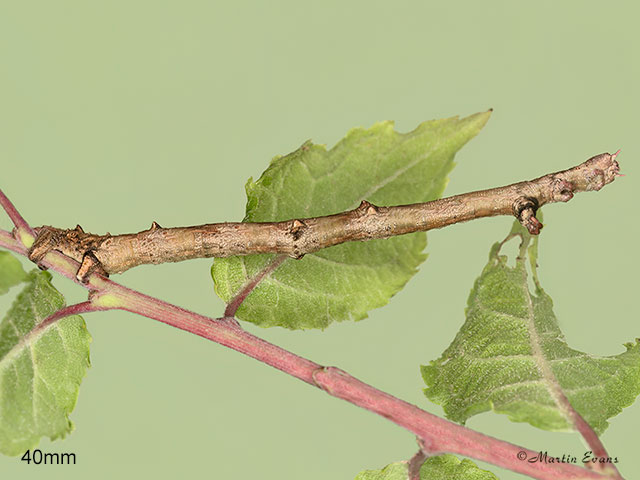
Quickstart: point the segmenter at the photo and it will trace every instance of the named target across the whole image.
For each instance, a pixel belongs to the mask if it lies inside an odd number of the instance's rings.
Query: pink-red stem
[[[11,201],[6,196],[0,188],[0,204],[12,221],[17,229],[25,231],[33,235],[32,229],[15,207]]]
[[[226,318],[214,320],[127,288],[94,273],[83,286],[92,291],[89,301],[66,307],[44,321],[51,322],[68,315],[106,309],[119,309],[139,314],[200,336],[233,349],[317,387],[332,395],[384,417],[417,435],[429,454],[446,453],[455,453],[491,463],[539,479],[549,480],[572,479],[600,479],[611,478],[571,464],[521,461],[523,456],[528,459],[535,458],[539,453],[491,437],[438,417],[377,389],[334,367],[325,367],[274,345],[250,334]],[[73,280],[79,266],[78,262],[53,250],[41,261],[42,265]],[[32,230],[0,190],[0,202],[10,215],[17,227]],[[0,230],[0,246],[26,255],[26,249],[7,232]]]

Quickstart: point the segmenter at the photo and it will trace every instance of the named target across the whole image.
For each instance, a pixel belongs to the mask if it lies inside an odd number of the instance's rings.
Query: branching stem
[[[31,228],[29,225],[18,211],[10,200],[6,196],[2,190],[0,190],[0,204],[14,224],[17,230],[23,230],[28,233],[33,233]]]
[[[533,233],[538,233],[541,226],[535,216],[536,208],[553,201],[568,201],[576,192],[600,189],[615,178],[619,168],[614,155],[601,154],[572,169],[505,187],[462,195],[424,204],[379,208],[364,201],[356,210],[332,216],[267,224],[222,224],[182,229],[163,229],[154,223],[150,230],[132,235],[100,237],[84,233],[80,227],[67,232],[75,232],[67,244],[56,236],[66,232],[56,229],[40,229],[34,248],[29,249],[22,237],[16,238],[8,232],[0,230],[0,246],[38,260],[40,265],[79,282],[92,292],[87,302],[67,307],[48,319],[51,323],[65,315],[96,310],[117,309],[133,312],[195,334],[231,348],[322,389],[329,394],[380,415],[414,433],[429,453],[455,453],[491,463],[539,479],[549,480],[570,479],[601,479],[612,478],[571,464],[522,461],[522,457],[535,458],[536,452],[496,439],[440,418],[364,383],[336,367],[325,367],[283,349],[252,335],[241,328],[227,316],[219,319],[208,318],[135,291],[107,279],[98,273],[116,273],[142,263],[160,263],[142,255],[144,262],[117,253],[123,244],[142,238],[160,245],[179,246],[186,236],[191,235],[196,243],[202,242],[204,231],[216,231],[221,243],[216,246],[210,244],[196,256],[218,256],[270,252],[278,252],[296,256],[347,241],[381,238],[440,227],[474,218],[512,213]],[[0,203],[14,222],[17,230],[30,234],[31,229],[4,194],[0,190]],[[230,239],[246,241],[225,250]],[[176,261],[194,257],[182,255],[161,260]],[[246,296],[241,296],[228,313],[234,312]],[[254,287],[247,284],[248,292]]]
[[[195,334],[240,352],[321,389],[333,396],[347,401],[386,418],[418,436],[431,454],[454,453],[484,461],[543,480],[578,479],[603,479],[612,478],[569,464],[549,464],[541,462],[532,463],[518,459],[518,454],[526,453],[526,458],[535,458],[538,453],[480,433],[438,417],[364,383],[340,369],[333,367],[325,367],[256,337],[240,328],[225,317],[217,319],[209,318],[127,288],[110,280],[92,274],[90,281],[84,286],[93,290],[90,299],[94,309],[119,309],[138,314]],[[44,265],[69,277],[74,275],[77,262],[67,258],[65,263],[57,261]],[[3,238],[0,234],[0,246]]]

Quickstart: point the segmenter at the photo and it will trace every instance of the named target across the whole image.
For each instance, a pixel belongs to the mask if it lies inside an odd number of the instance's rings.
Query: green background
[[[329,1],[321,2],[87,1],[2,2],[0,13],[0,185],[32,225],[83,226],[87,231],[121,233],[147,229],[153,219],[166,227],[241,219],[245,210],[244,182],[264,171],[271,157],[291,151],[307,139],[333,146],[350,128],[392,118],[401,132],[413,129],[420,121],[495,108],[488,126],[458,156],[447,194],[492,187],[568,168],[593,155],[620,148],[623,177],[601,192],[580,195],[568,204],[546,206],[539,272],[571,347],[597,354],[619,354],[623,343],[639,335],[636,312],[638,253],[637,191],[640,174],[637,111],[640,104],[637,19],[640,10],[629,2],[483,2]],[[415,439],[397,426],[227,349],[153,321],[123,312],[88,314],[93,366],[82,386],[73,419],[77,430],[65,441],[40,443],[44,452],[75,452],[76,466],[27,466],[16,458],[0,457],[2,478],[52,478],[175,477],[349,479],[361,470],[412,457]],[[459,225],[429,234],[429,258],[419,274],[386,307],[373,311],[364,322],[333,325],[326,332],[295,332],[246,326],[248,330],[319,363],[339,366],[363,380],[440,415],[442,410],[423,398],[419,365],[440,356],[460,327],[468,292],[486,261],[490,245],[509,231],[510,218],[496,218]],[[114,278],[124,284],[204,314],[219,315],[224,307],[214,294],[207,259],[152,267],[141,267]],[[577,435],[546,433],[489,413],[470,419],[468,426],[551,455],[582,455],[585,448]],[[639,404],[615,418],[602,439],[629,479],[636,474]],[[60,277],[55,281],[70,303],[86,299],[86,292]],[[487,465],[501,479],[525,478]]]

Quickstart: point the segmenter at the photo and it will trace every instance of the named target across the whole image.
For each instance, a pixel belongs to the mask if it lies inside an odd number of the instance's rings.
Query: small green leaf
[[[27,274],[23,269],[21,264],[10,252],[0,251],[0,295],[7,293],[10,288],[26,280]]]
[[[36,328],[44,319],[64,306],[64,298],[51,284],[49,272],[36,272],[28,274],[27,283],[0,324],[0,452],[7,455],[18,455],[35,446],[44,435],[53,439],[64,437],[74,427],[68,417],[76,402],[80,383],[89,365],[89,349],[90,337],[82,317],[76,315],[62,319],[43,328]]]
[[[366,470],[359,473],[355,478],[355,480],[408,480],[408,466],[407,462],[396,462],[398,463],[393,463],[386,466],[380,470]]]
[[[420,478],[423,480],[499,480],[494,474],[488,471],[480,469],[475,463],[468,459],[461,460],[453,455],[448,454],[428,458],[421,467],[420,472]]]
[[[440,197],[447,183],[447,175],[454,166],[453,157],[462,146],[477,134],[489,118],[490,112],[484,112],[462,119],[454,118],[425,122],[408,134],[400,134],[394,131],[392,122],[379,123],[368,129],[353,129],[331,150],[308,142],[290,155],[275,158],[257,182],[249,181],[246,187],[248,200],[245,222],[264,222],[329,215],[355,208],[364,199],[383,206],[424,202]],[[365,319],[369,310],[385,305],[408,281],[425,258],[426,235],[422,232],[388,239],[348,243],[325,249],[298,260],[288,259],[276,269],[266,275],[241,305],[235,316],[265,326],[283,326],[291,329],[324,328],[334,321]],[[216,292],[227,303],[247,284],[265,272],[276,255],[254,255],[215,260],[212,269]]]
[[[507,415],[512,421],[525,422],[546,430],[574,430],[564,397],[568,399],[571,406],[600,434],[607,428],[609,419],[631,404],[640,392],[640,342],[626,343],[626,351],[618,355],[607,357],[594,356],[572,349],[567,345],[552,309],[552,300],[542,289],[535,275],[537,243],[528,248],[531,238],[523,228],[518,228],[522,243],[514,268],[507,265],[507,257],[499,254],[502,244],[495,244],[491,250],[489,262],[476,282],[469,297],[465,323],[452,343],[439,359],[421,368],[426,387],[425,394],[433,402],[442,405],[448,418],[462,423],[475,414],[490,410]],[[530,293],[526,263],[527,255],[533,268],[535,293]]]
[[[481,469],[470,460],[466,459],[460,460],[456,456],[447,454],[427,458],[420,470],[420,480],[498,480],[496,476],[492,473]],[[408,480],[408,466],[407,462],[398,462],[388,465],[380,470],[367,470],[360,473],[355,477],[355,480]]]

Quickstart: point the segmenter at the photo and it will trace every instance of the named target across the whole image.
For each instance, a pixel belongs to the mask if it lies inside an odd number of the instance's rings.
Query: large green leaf
[[[507,414],[512,421],[525,422],[546,430],[574,430],[563,396],[567,398],[572,407],[600,434],[608,425],[607,420],[632,403],[640,392],[640,344],[636,341],[625,345],[626,351],[618,355],[607,357],[594,356],[569,348],[552,310],[552,301],[539,284],[535,273],[537,253],[537,242],[527,249],[532,237],[518,225],[511,231],[523,240],[514,267],[507,266],[507,257],[500,254],[502,243],[495,244],[491,250],[488,264],[476,281],[469,297],[465,323],[452,343],[439,359],[421,368],[427,387],[424,392],[430,400],[443,406],[447,417],[462,423],[473,415],[490,410]],[[529,289],[526,261],[527,255],[533,268],[534,294]]]
[[[475,465],[472,461],[467,459],[461,460],[453,455],[442,455],[427,458],[420,470],[420,480],[498,480],[496,476],[492,473],[481,469]],[[355,480],[408,480],[408,466],[407,462],[398,462],[388,465],[380,470],[367,470],[360,473],[355,477]]]
[[[27,275],[19,261],[12,255],[8,252],[0,251],[0,295],[7,293],[10,288],[22,282],[26,279]]]
[[[248,200],[245,222],[265,222],[328,215],[355,208],[364,199],[378,205],[395,205],[428,201],[440,197],[447,183],[447,175],[454,166],[453,157],[462,146],[477,134],[489,118],[490,111],[461,119],[455,118],[425,122],[408,134],[395,133],[392,122],[379,123],[368,129],[353,129],[332,150],[309,142],[287,156],[275,158],[257,182],[249,180],[246,186]],[[325,249],[298,260],[287,259],[279,268],[267,274],[241,305],[236,317],[265,326],[278,325],[293,329],[324,328],[334,321],[365,319],[369,310],[382,306],[403,287],[426,257],[423,252],[427,239],[423,232],[390,239],[348,243]],[[274,260],[274,254],[215,259],[212,271],[216,292],[225,302],[229,302],[244,286],[267,271]]]
[[[73,425],[68,417],[76,403],[79,386],[89,364],[89,350],[90,336],[81,316],[67,317],[42,328],[36,327],[48,316],[64,306],[64,298],[50,283],[51,275],[46,272],[36,272],[29,273],[26,287],[17,297],[7,314],[0,324],[0,452],[7,455],[18,455],[38,444],[41,437],[47,436],[52,439],[63,437],[72,430]]]

